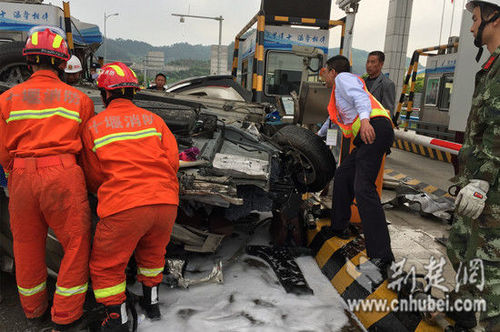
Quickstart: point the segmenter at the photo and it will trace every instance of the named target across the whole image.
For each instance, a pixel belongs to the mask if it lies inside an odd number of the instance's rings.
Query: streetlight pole
[[[360,0],[337,0],[336,3],[339,7],[341,9],[346,13],[345,27],[344,46],[343,55],[351,60],[352,58],[352,49],[353,31],[355,19],[356,13],[357,15]]]
[[[109,17],[114,16],[118,16],[119,14],[120,13],[116,13],[106,14],[106,12],[104,12],[104,56],[103,61],[105,65],[106,63],[107,52],[106,29],[106,22]]]
[[[217,51],[217,74],[220,74],[221,72],[220,64],[221,60],[220,55],[221,57],[221,49],[220,51],[221,46],[222,32],[222,23],[223,19],[222,15],[217,17],[199,16],[197,15],[179,14],[172,13],[171,15],[180,17],[180,23],[184,23],[184,18],[187,17],[202,19],[209,19],[219,21],[219,37]]]
[[[217,58],[218,58],[217,67],[217,72],[219,76],[221,73],[220,67],[221,57],[221,52],[220,47],[221,47],[222,29],[222,23],[223,17],[221,16],[219,16],[219,34]]]

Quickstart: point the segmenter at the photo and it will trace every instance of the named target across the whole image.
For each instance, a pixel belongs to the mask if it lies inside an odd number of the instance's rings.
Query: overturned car
[[[210,232],[210,218],[222,218],[227,222],[234,222],[248,216],[252,211],[271,212],[275,223],[282,225],[292,221],[299,225],[304,218],[300,209],[302,193],[319,191],[324,188],[334,175],[335,158],[322,140],[310,130],[294,125],[272,125],[265,122],[266,115],[273,110],[268,105],[165,93],[146,92],[137,93],[136,104],[157,114],[164,120],[176,137],[180,151],[195,151],[193,161],[182,161],[178,175],[180,186],[180,211],[172,237],[174,241],[183,242],[183,237],[175,234],[182,233],[181,225],[188,224],[204,232]],[[1,192],[1,211],[2,215],[0,239],[1,249],[12,257],[12,243],[8,219],[8,198]],[[50,269],[57,272],[62,250],[54,236],[49,233],[47,263]],[[98,113],[103,107],[98,90],[91,88],[80,88],[93,99]],[[209,247],[186,245],[185,250],[205,252],[213,251],[219,243],[215,243]],[[277,241],[284,241],[287,236],[276,231]],[[301,230],[297,230],[293,241],[300,242]],[[2,92],[9,86],[3,86]]]

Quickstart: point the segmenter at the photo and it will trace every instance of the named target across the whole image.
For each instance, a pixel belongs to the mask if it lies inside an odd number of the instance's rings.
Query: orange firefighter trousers
[[[90,273],[96,301],[107,306],[122,304],[126,299],[125,291],[126,285],[125,269],[134,251],[138,269],[138,281],[149,287],[157,285],[162,281],[165,259],[166,247],[168,243],[177,213],[177,205],[159,204],[132,208],[101,219],[98,223],[94,237],[90,263]]]
[[[52,309],[52,320],[58,324],[68,324],[78,319],[83,313],[83,305],[87,288],[90,245],[90,213],[83,171],[75,162],[75,155],[59,155],[37,158],[14,158],[13,169],[8,179],[10,196],[9,207],[16,271],[16,278],[22,306],[27,317],[32,318],[42,316],[48,305],[46,285],[47,271],[45,260],[46,241],[49,226],[63,247],[64,253],[59,270]]]

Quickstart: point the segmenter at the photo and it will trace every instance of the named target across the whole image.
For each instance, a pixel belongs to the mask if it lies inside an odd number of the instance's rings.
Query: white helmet
[[[500,7],[500,0],[467,0],[467,2],[465,6],[468,11],[472,12],[474,7],[474,4],[480,2],[488,4],[495,5],[498,7]]]
[[[65,69],[65,73],[71,74],[73,73],[77,73],[81,71],[82,71],[82,66],[80,61],[79,58],[74,55],[72,55],[70,59],[67,62],[66,68]]]

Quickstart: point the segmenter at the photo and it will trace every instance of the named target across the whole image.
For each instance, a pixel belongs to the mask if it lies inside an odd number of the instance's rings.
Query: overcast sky
[[[204,16],[224,16],[222,43],[227,45],[233,41],[235,36],[260,8],[260,0],[90,0],[70,0],[71,15],[83,21],[99,25],[103,33],[104,12],[110,13],[117,12],[119,16],[110,17],[107,21],[107,37],[112,38],[119,38],[141,40],[156,46],[169,45],[179,42],[208,45],[218,43],[218,22],[214,20],[186,19],[186,23],[180,23],[178,17],[172,17],[171,13],[187,13]],[[450,32],[450,26],[453,9],[452,0],[414,0],[408,49],[409,56],[417,48],[433,46],[438,44],[443,4],[445,4],[442,38],[442,43],[446,42]],[[385,30],[389,0],[361,0],[355,23],[353,43],[353,47],[369,51],[384,48]],[[452,34],[458,36],[464,0],[455,0],[455,7]],[[330,47],[338,47],[340,39],[339,28],[334,28],[330,38]],[[344,14],[335,4],[332,4],[331,19],[343,18]],[[62,1],[58,0],[46,1],[62,7]]]

